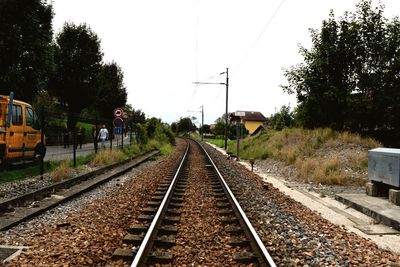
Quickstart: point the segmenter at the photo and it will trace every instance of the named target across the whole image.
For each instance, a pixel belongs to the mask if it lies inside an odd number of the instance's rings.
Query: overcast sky
[[[155,116],[169,123],[176,121],[181,117],[190,116],[201,118],[200,113],[188,112],[200,110],[199,106],[204,105],[205,123],[212,123],[225,112],[225,85],[210,85],[194,86],[193,81],[225,83],[225,74],[218,75],[229,67],[230,84],[229,89],[229,112],[238,110],[259,111],[268,117],[283,105],[296,106],[295,96],[284,94],[279,85],[286,83],[282,70],[301,62],[298,45],[310,47],[310,39],[309,28],[320,28],[322,20],[328,18],[329,10],[333,9],[337,17],[348,11],[354,11],[357,0],[186,0],[53,0],[54,14],[53,26],[55,33],[59,32],[65,22],[87,23],[100,38],[105,62],[115,61],[120,65],[124,73],[124,82],[128,92],[128,102],[136,109],[140,109],[149,117]],[[386,7],[386,17],[391,18],[400,14],[400,0],[382,0]]]

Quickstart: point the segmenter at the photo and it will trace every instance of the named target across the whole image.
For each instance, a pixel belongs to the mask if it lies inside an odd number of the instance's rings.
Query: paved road
[[[46,155],[44,159],[45,161],[56,160],[72,159],[73,157],[73,146],[71,145],[70,144],[69,148],[65,148],[62,146],[47,146],[46,149]],[[79,148],[79,145],[76,151],[76,156],[84,156],[95,152],[94,145],[93,143],[82,144],[82,148]],[[121,139],[119,138],[118,140],[114,139],[112,143],[113,147],[121,146]],[[129,144],[130,140],[130,139],[129,135],[124,137],[124,146]],[[108,140],[106,143],[106,148],[110,148],[110,143]],[[101,143],[99,143],[99,148],[101,147]]]

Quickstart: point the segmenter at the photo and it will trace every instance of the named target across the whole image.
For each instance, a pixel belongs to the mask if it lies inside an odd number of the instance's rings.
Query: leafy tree
[[[295,122],[294,117],[294,113],[290,111],[290,106],[287,106],[283,105],[280,109],[279,111],[274,114],[269,118],[270,124],[271,127],[276,130],[281,130],[284,128],[289,128],[294,126]]]
[[[177,133],[178,126],[176,122],[175,122],[171,123],[171,124],[170,128],[173,133]]]
[[[47,89],[48,74],[52,68],[52,49],[51,45],[52,39],[52,6],[41,0],[2,0],[0,3],[0,89],[0,94],[9,94],[10,91],[14,91],[16,98],[30,102],[38,91]]]
[[[177,124],[177,129],[179,133],[187,133],[192,131],[196,129],[196,127],[193,123],[191,119],[188,117],[184,117],[186,118],[180,118],[180,119]]]
[[[232,122],[229,126],[228,131],[228,137],[230,140],[234,140],[237,139],[237,126],[236,122]],[[241,123],[239,124],[240,138],[242,138],[246,137],[249,133],[249,131],[245,128],[244,124]]]
[[[102,53],[100,49],[100,41],[98,37],[86,24],[76,25],[70,23],[66,23],[61,31],[56,38],[55,53],[54,57],[56,65],[56,69],[51,83],[53,91],[68,112],[68,128],[71,129],[75,127],[79,113],[85,108],[93,104],[97,95],[99,86],[98,77],[101,69]]]
[[[300,51],[304,58],[304,63],[292,67],[284,72],[289,84],[282,87],[286,92],[295,93],[299,104],[295,114],[300,124],[307,127],[330,127],[338,129],[348,129],[359,132],[373,132],[379,129],[386,131],[392,131],[400,128],[400,56],[400,21],[397,17],[389,21],[383,16],[384,6],[371,7],[371,0],[360,1],[354,14],[346,13],[339,19],[335,19],[333,12],[322,23],[321,30],[311,30],[312,48],[308,49],[302,47]]]
[[[217,136],[224,136],[225,134],[225,124],[224,120],[220,119],[218,121],[217,119],[215,126],[213,130],[214,135]]]
[[[130,104],[125,104],[124,111],[128,118],[127,120],[127,124],[134,124],[138,123],[143,124],[146,122],[146,116],[144,112],[143,112],[139,109],[135,110]]]
[[[133,131],[135,132],[136,140],[137,143],[144,144],[148,142],[148,138],[147,137],[145,128],[140,124],[135,124],[134,127]]]
[[[299,118],[304,127],[319,127],[326,126],[343,125],[343,115],[346,110],[346,100],[350,93],[348,85],[343,77],[343,69],[346,68],[346,63],[339,60],[341,52],[338,46],[340,38],[338,31],[338,25],[334,18],[333,12],[331,12],[329,19],[323,22],[322,27],[320,32],[314,31],[311,32],[313,47],[310,51],[301,47],[301,52],[304,58],[304,63],[298,65],[285,73],[290,85],[284,88],[287,92],[292,93],[296,92],[299,105]]]
[[[210,125],[206,124],[205,123],[202,127],[202,132],[205,133],[210,133]]]
[[[101,118],[107,119],[111,121],[113,118],[113,110],[118,107],[124,107],[126,103],[127,99],[127,94],[126,89],[123,83],[123,74],[119,66],[114,62],[102,65],[100,68],[98,76],[98,87],[94,105],[97,112]]]
[[[55,112],[53,111],[57,108],[56,107],[57,100],[53,97],[49,95],[48,91],[44,90],[38,91],[33,100],[32,104],[39,116],[41,115],[42,111],[51,112]]]
[[[157,126],[161,123],[160,119],[158,119],[154,117],[153,117],[148,120],[147,119],[146,126],[147,136],[151,139],[155,137],[155,134]]]

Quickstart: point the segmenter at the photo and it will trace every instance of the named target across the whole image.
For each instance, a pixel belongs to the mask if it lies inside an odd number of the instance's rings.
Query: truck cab
[[[41,130],[38,117],[31,105],[25,102],[12,99],[14,98],[12,92],[9,96],[0,95],[0,163],[15,161],[23,159],[33,159],[42,156],[44,157],[45,152],[44,141],[42,146]]]

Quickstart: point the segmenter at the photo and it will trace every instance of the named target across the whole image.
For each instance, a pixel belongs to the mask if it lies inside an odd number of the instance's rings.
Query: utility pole
[[[229,79],[228,72],[229,68],[226,68],[226,84],[225,82],[226,88],[226,100],[225,117],[225,139],[224,146],[226,152],[227,150],[227,141],[228,123],[228,97]]]
[[[201,109],[202,116],[201,131],[201,141],[203,141],[204,137],[204,107],[202,104]]]
[[[219,73],[221,74],[219,75],[226,74],[226,82],[224,83],[205,82],[193,82],[193,83],[198,85],[211,84],[216,84],[225,85],[226,87],[226,97],[225,116],[225,132],[224,149],[227,150],[227,142],[228,124],[228,97],[229,79],[229,68],[226,68],[226,72]]]
[[[204,121],[204,105],[202,105],[200,106],[201,110],[200,111],[198,110],[188,110],[188,112],[200,112],[202,115],[202,117],[200,129],[201,141],[203,141],[203,137],[204,135],[203,131]]]

